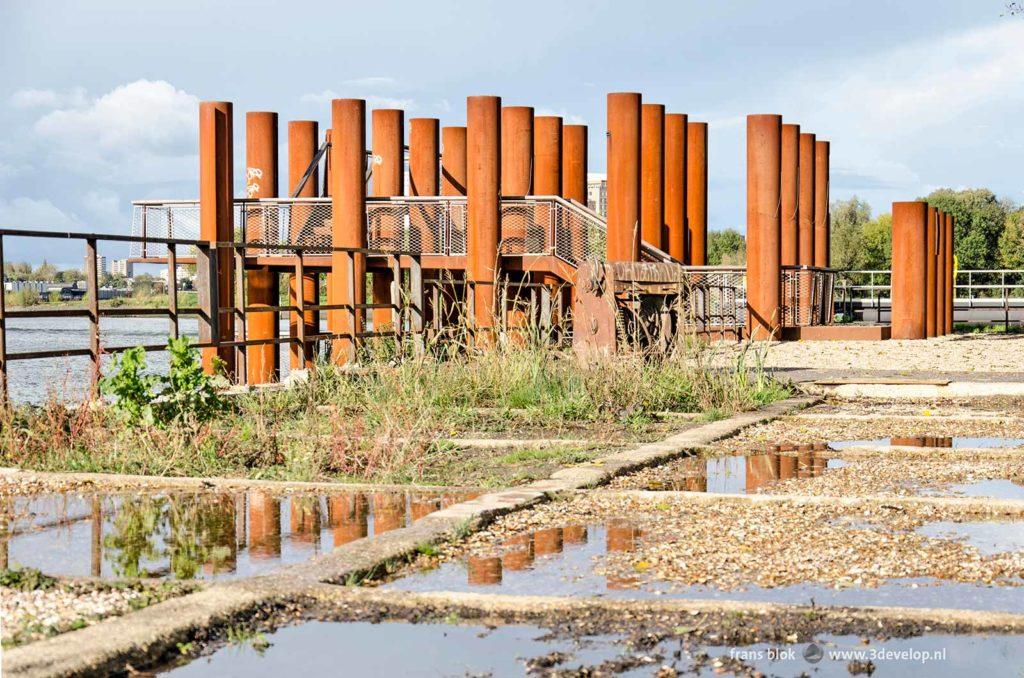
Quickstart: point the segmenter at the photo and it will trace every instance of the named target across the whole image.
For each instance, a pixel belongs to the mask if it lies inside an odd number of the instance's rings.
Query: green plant
[[[13,568],[0,571],[0,586],[17,589],[28,592],[38,590],[44,590],[54,587],[57,580],[44,574],[40,570],[33,568]]]
[[[114,398],[113,409],[132,425],[143,423],[153,423],[154,419],[152,406],[155,396],[153,389],[159,380],[157,376],[144,374],[146,366],[145,351],[142,347],[135,347],[124,351],[120,356],[114,359],[112,375],[100,379],[100,389],[103,394]]]

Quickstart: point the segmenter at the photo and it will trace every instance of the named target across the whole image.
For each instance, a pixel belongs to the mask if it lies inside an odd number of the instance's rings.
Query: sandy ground
[[[1024,335],[954,335],[918,341],[897,340],[881,341],[814,341],[757,343],[753,352],[763,354],[765,367],[834,370],[846,369],[959,372],[1024,372]],[[723,356],[733,356],[742,348],[737,345],[723,350]],[[748,363],[753,357],[748,355]]]

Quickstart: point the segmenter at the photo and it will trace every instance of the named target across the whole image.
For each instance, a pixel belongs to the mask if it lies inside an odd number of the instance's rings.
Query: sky
[[[245,110],[279,111],[283,138],[287,119],[317,119],[327,127],[331,97],[365,97],[369,107],[404,107],[407,117],[440,117],[443,124],[464,124],[466,95],[497,94],[508,105],[526,105],[589,126],[590,171],[605,171],[605,95],[629,90],[709,124],[709,228],[745,230],[745,115],[774,112],[831,142],[832,199],[860,196],[878,213],[889,211],[892,201],[915,199],[939,187],[987,187],[1013,202],[1024,202],[1020,174],[1024,129],[1019,123],[1024,97],[1024,18],[1006,15],[1002,0],[942,0],[690,1],[538,0],[445,2],[317,0],[298,2],[234,1],[3,0],[0,9],[0,227],[129,233],[132,200],[198,197],[198,101],[234,101],[236,172],[243,171]],[[5,259],[81,266],[81,249],[64,242],[5,240]],[[116,246],[100,246],[109,257],[125,256]]]

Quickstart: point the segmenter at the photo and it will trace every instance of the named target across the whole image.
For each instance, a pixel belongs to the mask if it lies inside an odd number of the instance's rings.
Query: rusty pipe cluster
[[[891,291],[892,301],[891,326],[893,339],[923,339],[950,334],[953,330],[953,305],[955,288],[953,256],[955,219],[952,215],[923,201],[893,202]]]

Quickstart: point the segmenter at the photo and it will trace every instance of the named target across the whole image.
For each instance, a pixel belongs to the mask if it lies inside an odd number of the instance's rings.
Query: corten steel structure
[[[801,133],[799,138],[798,189],[798,229],[797,264],[803,266],[815,266],[815,224],[816,136],[812,133]]]
[[[747,116],[747,300],[749,336],[753,339],[768,339],[777,337],[781,324],[780,281],[781,273],[780,214],[781,156],[782,117],[773,113]]]
[[[640,169],[641,153],[641,95],[637,93],[613,93],[608,95],[607,104],[608,156],[607,189],[607,234],[606,259],[611,262],[620,261],[638,261],[640,257],[640,197],[641,175]]]
[[[944,243],[944,268],[946,272],[945,296],[943,309],[945,333],[953,333],[953,309],[955,290],[955,279],[953,255],[954,249],[954,216],[947,213],[944,223],[945,236]]]
[[[815,223],[814,256],[814,266],[827,269],[830,265],[830,206],[829,202],[830,150],[830,141],[815,140],[815,198],[814,219]]]
[[[233,241],[233,105],[229,102],[201,102],[199,114],[199,178],[200,238],[210,243]],[[234,289],[231,283],[234,258],[229,250],[216,250],[212,256],[216,256],[217,286],[217,305],[227,307],[234,304]],[[202,361],[205,371],[214,372],[216,359],[221,361],[227,374],[232,376],[236,374],[236,350],[229,346],[202,349]],[[216,332],[220,343],[234,341],[234,316],[224,315],[214,319],[213,323],[200,326],[200,342],[208,342],[214,339],[207,332]]]
[[[799,181],[799,150],[800,126],[796,124],[782,124],[781,170],[781,265],[786,266],[796,266],[798,262]]]
[[[372,153],[371,196],[376,197],[404,196],[404,111],[396,109],[374,109],[371,114]],[[396,304],[400,301],[392,298],[393,272],[384,266],[373,269],[373,302],[377,307],[373,309],[374,331],[379,330],[392,323],[392,309],[381,305]],[[384,213],[371,224],[375,242],[388,244],[395,248],[399,246],[399,235],[402,224],[399,215]]]
[[[946,334],[945,325],[945,268],[944,264],[945,230],[944,226],[946,214],[940,210],[936,231],[935,265],[936,269],[936,288],[934,312],[936,319],[936,335],[941,336]]]
[[[588,129],[586,125],[573,124],[563,126],[562,170],[561,175],[562,183],[560,195],[566,199],[574,201],[583,205],[587,205]]]
[[[532,194],[534,151],[534,108],[527,106],[506,106],[502,108],[501,129],[502,138],[501,157],[501,192],[503,196],[524,196]]]
[[[930,338],[936,336],[937,257],[938,240],[937,235],[940,218],[940,210],[929,205],[927,214],[928,223],[925,242],[926,254],[926,260],[925,305],[926,309],[925,322],[925,336]]]
[[[473,301],[470,318],[478,341],[489,342],[493,330],[500,230],[501,138],[501,99],[496,96],[470,96],[467,101],[467,246],[466,275],[471,287]]]
[[[561,190],[563,123],[562,118],[557,116],[538,116],[534,119],[533,168],[533,194],[540,195],[561,195]]]
[[[409,160],[409,196],[435,196],[440,194],[440,124],[437,118],[412,118],[410,122]],[[421,245],[424,252],[438,252],[440,244],[437,240],[439,235],[431,226],[432,211],[427,208],[414,210],[410,216],[411,227],[419,233]]]
[[[301,198],[316,198],[319,181],[319,165],[313,162],[318,150],[319,132],[318,121],[289,121],[288,126],[288,173],[287,194]],[[300,322],[304,324],[304,335],[311,336],[319,332],[320,320],[319,311],[309,310],[301,314],[297,310],[289,313],[289,335],[292,342],[290,348],[290,368],[295,369],[311,368],[314,362],[312,347],[308,342],[303,346],[298,342]],[[289,278],[289,305],[297,308],[300,295],[304,306],[317,305],[319,301],[319,276],[315,271],[305,272],[300,282],[293,273]],[[304,215],[293,214],[289,226],[290,239],[297,242],[301,233]],[[302,180],[310,169],[310,174],[303,185]]]
[[[278,198],[278,114],[273,112],[247,112],[246,117],[246,199]],[[277,307],[279,303],[279,274],[268,266],[246,270],[246,286],[247,306],[255,308]],[[275,343],[250,346],[247,350],[247,383],[268,383],[278,379],[280,368],[280,349]],[[248,313],[245,325],[248,338],[254,340],[272,340],[278,336],[278,313],[269,311]],[[263,211],[246,212],[244,241],[266,241],[268,235],[263,228],[276,229],[277,224],[265,220]]]
[[[892,214],[893,218],[892,251],[892,309],[891,336],[895,339],[922,339],[926,337],[926,323],[927,245],[929,225],[929,209],[926,203],[919,201],[893,203]]]
[[[676,260],[684,263],[688,260],[687,251],[686,199],[687,149],[687,114],[670,113],[665,115],[664,132],[664,215],[665,229],[662,235],[663,249]]]
[[[707,123],[687,121],[686,175],[686,200],[687,248],[684,263],[697,266],[706,265],[707,229],[707,181],[708,171],[707,158],[708,130]]]
[[[664,126],[665,108],[662,104],[644,103],[641,107],[641,234],[641,239],[656,248],[666,249],[662,239],[665,222],[664,217]]]
[[[442,128],[441,187],[441,195],[450,196],[465,196],[467,192],[467,128],[463,126],[447,126]]]

